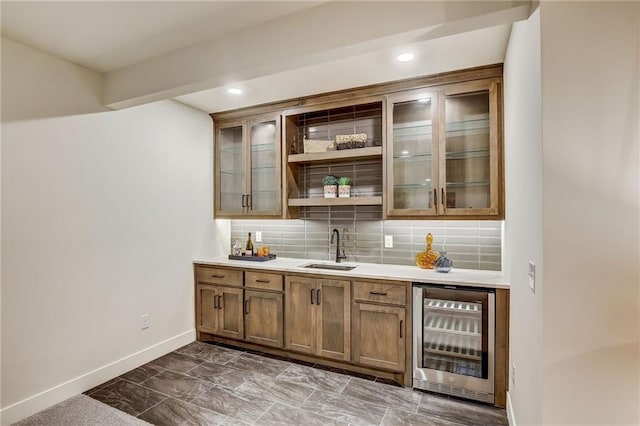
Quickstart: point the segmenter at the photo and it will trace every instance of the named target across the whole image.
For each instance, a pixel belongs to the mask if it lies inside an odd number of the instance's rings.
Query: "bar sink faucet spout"
[[[345,250],[342,250],[342,254],[340,254],[340,237],[338,229],[334,228],[331,235],[330,243],[333,243],[334,239],[334,235],[335,236],[337,237],[336,242],[336,263],[339,263],[342,259],[346,259],[347,257],[344,251]]]

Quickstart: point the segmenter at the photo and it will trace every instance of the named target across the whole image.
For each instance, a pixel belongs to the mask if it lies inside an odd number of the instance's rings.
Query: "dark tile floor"
[[[306,363],[296,363],[277,357],[217,345],[194,342],[86,392],[88,396],[156,425],[324,425],[414,425],[419,426],[508,425],[505,411],[491,407],[391,385],[386,380],[364,375],[354,375],[338,370]]]

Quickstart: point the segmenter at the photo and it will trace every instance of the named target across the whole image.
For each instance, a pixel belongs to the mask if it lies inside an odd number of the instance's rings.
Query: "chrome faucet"
[[[336,263],[338,263],[343,259],[347,259],[347,257],[344,251],[345,250],[342,250],[342,254],[340,254],[340,237],[338,229],[333,228],[330,243],[333,243],[334,239],[334,236],[337,236],[336,247]]]

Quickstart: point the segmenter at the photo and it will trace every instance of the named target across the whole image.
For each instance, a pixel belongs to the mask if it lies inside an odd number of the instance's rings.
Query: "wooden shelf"
[[[382,196],[362,196],[360,197],[338,198],[288,198],[288,206],[323,206],[356,205],[382,205]]]
[[[324,161],[328,161],[343,160],[382,157],[382,146],[370,147],[342,150],[330,151],[318,153],[294,154],[288,156],[288,163],[306,163]]]

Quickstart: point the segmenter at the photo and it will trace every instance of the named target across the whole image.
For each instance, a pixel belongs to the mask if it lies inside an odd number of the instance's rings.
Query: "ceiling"
[[[499,62],[503,61],[512,22],[528,17],[529,1],[436,1],[426,2],[369,1],[352,2],[330,1],[51,1],[1,1],[2,35],[100,73],[104,82],[104,104],[113,108],[124,108],[169,97],[207,112],[215,112],[324,92]],[[417,58],[408,64],[395,61],[396,53],[407,50],[414,52]],[[231,86],[242,88],[243,95],[231,95],[226,91]]]

